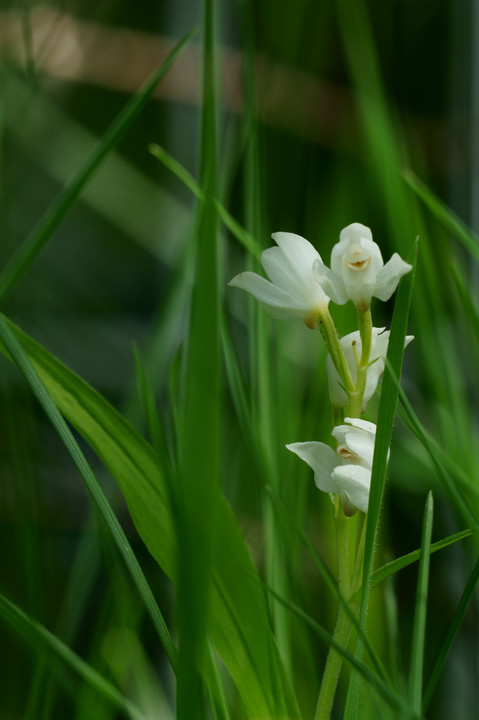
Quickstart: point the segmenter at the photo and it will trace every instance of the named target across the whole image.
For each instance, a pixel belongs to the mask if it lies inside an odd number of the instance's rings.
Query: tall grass
[[[474,718],[478,711],[473,670],[477,643],[478,520],[477,385],[479,310],[471,269],[478,256],[477,238],[429,185],[438,187],[407,131],[386,74],[390,58],[378,33],[379,12],[370,16],[365,2],[227,6],[204,0],[175,49],[122,110],[117,96],[86,86],[73,91],[45,82],[30,43],[26,64],[4,58],[2,232],[6,235],[0,272],[2,377],[4,421],[0,596],[2,717],[119,718],[313,718],[329,646],[342,656],[342,671],[331,718]],[[284,444],[301,440],[327,441],[332,427],[321,335],[298,323],[275,323],[256,302],[226,286],[229,278],[248,267],[260,273],[260,251],[271,244],[270,232],[283,229],[309,237],[326,262],[341,228],[355,220],[370,226],[386,260],[395,251],[414,262],[415,271],[402,280],[395,302],[373,305],[374,325],[392,328],[388,360],[380,394],[368,405],[367,418],[379,423],[357,616],[338,589],[333,511],[328,497],[317,491],[307,466],[299,467]],[[201,69],[198,108],[151,101],[152,93],[187,56]],[[98,138],[83,160],[34,146],[43,117],[56,118],[59,147],[83,147],[88,137],[76,124],[83,111]],[[231,55],[223,51],[230,16],[243,70],[232,87]],[[338,606],[354,627],[346,647],[332,636]],[[332,310],[341,336],[355,329],[351,304]],[[346,99],[349,112],[328,136],[334,97]],[[310,98],[317,98],[318,127],[307,120]],[[24,39],[35,33],[35,18],[24,14]],[[97,118],[90,95],[103,102],[106,111]],[[348,522],[351,541],[360,522],[358,514]],[[405,333],[416,336],[402,358]],[[119,174],[129,190],[119,197]],[[326,93],[314,82],[327,77]],[[339,52],[343,64],[331,65]]]

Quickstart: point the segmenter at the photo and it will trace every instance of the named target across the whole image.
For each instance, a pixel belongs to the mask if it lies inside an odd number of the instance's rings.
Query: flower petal
[[[235,276],[229,283],[229,285],[241,288],[252,294],[263,306],[272,317],[282,320],[287,320],[300,318],[305,319],[311,315],[310,308],[305,307],[304,304],[293,298],[283,290],[255,273],[247,271]]]
[[[334,480],[340,489],[344,509],[346,510],[345,503],[343,497],[344,494],[349,502],[347,504],[365,513],[368,511],[369,496],[371,477],[371,471],[361,466],[355,465],[345,465],[335,468],[332,474]]]
[[[297,274],[287,258],[279,247],[272,247],[262,252],[261,261],[263,266],[268,276],[273,283],[282,289],[292,297],[299,299],[299,296],[304,295],[301,291],[301,281],[298,282],[298,278]]]
[[[402,260],[398,253],[394,253],[390,260],[384,266],[379,272],[377,276],[376,285],[373,295],[384,302],[389,299],[397,288],[400,278],[412,269],[411,265]]]
[[[349,300],[349,296],[346,291],[341,277],[325,266],[320,259],[316,259],[313,265],[313,274],[316,281],[331,300],[337,304],[343,305]]]
[[[265,269],[272,280],[289,292],[296,298],[301,300],[310,307],[312,315],[318,314],[322,306],[329,303],[329,299],[313,275],[313,266],[316,261],[321,262],[321,257],[311,243],[301,236],[292,233],[279,232],[271,234],[279,248],[271,248],[265,251],[262,256],[262,262]]]
[[[358,418],[345,417],[345,423],[361,430],[375,437],[376,433],[376,425],[369,421]]]
[[[294,269],[299,280],[303,279],[306,276],[311,275],[313,263],[317,259],[321,260],[320,255],[311,243],[301,236],[293,233],[285,232],[275,232],[271,236],[280,248],[290,266]]]
[[[338,457],[331,447],[321,442],[300,442],[286,445],[287,449],[296,454],[303,460],[313,469],[314,473],[315,484],[320,490],[330,493],[338,493],[338,488],[332,478],[332,473],[339,461]]]
[[[376,427],[373,423],[357,418],[345,418],[346,425],[340,425],[335,427],[332,432],[338,444],[338,453],[345,463],[358,464],[371,469],[374,450]]]

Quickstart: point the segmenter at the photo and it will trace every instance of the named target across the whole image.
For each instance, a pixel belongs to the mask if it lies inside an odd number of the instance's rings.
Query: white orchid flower
[[[360,312],[366,312],[370,306],[372,296],[384,301],[389,299],[396,289],[401,277],[412,269],[412,266],[402,260],[396,252],[385,265],[378,245],[372,239],[372,234],[369,228],[359,223],[354,223],[341,230],[340,241],[333,248],[331,256],[331,270],[320,261],[315,262],[314,271],[317,279],[329,297],[337,304],[344,304],[351,299]]]
[[[370,359],[370,365],[367,371],[365,388],[363,398],[363,408],[374,393],[385,368],[385,359],[387,352],[390,333],[383,328],[373,328],[372,333]],[[362,344],[359,331],[355,331],[341,338],[340,345],[344,354],[354,385],[357,381],[357,363],[362,351]],[[340,407],[348,406],[349,398],[342,385],[340,377],[329,355],[327,359],[327,371],[330,402]],[[405,348],[415,337],[409,334],[405,339]]]
[[[328,308],[329,299],[313,275],[313,265],[317,262],[322,264],[321,257],[312,245],[301,236],[286,232],[278,232],[271,235],[278,247],[269,248],[263,252],[261,258],[262,264],[271,282],[254,272],[243,272],[233,278],[228,284],[244,289],[255,297],[272,317],[282,320],[303,319],[309,327],[314,328],[317,324],[316,318]]]
[[[367,514],[368,509],[369,495],[376,429],[373,423],[356,418],[345,418],[345,425],[336,426],[332,432],[337,442],[337,448],[336,452],[329,446],[320,442],[305,442],[286,445],[287,449],[295,453],[313,469],[314,473],[315,484],[321,491],[339,494],[344,512],[349,517],[359,510]]]

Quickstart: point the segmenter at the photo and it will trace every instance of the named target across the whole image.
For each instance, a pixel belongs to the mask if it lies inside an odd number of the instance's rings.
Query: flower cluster
[[[367,513],[376,425],[358,418],[375,391],[384,369],[390,333],[383,328],[373,328],[370,307],[373,296],[385,302],[395,291],[402,276],[413,268],[395,253],[385,265],[378,245],[373,241],[371,230],[356,222],[341,230],[339,242],[332,248],[330,269],[325,265],[315,248],[303,237],[291,233],[279,232],[272,235],[277,245],[263,252],[261,260],[269,280],[251,272],[243,272],[231,280],[230,284],[250,292],[273,318],[284,320],[301,319],[312,329],[319,326],[328,350],[327,368],[330,402],[335,409],[348,408],[344,425],[337,425],[332,431],[337,447],[335,452],[330,446],[320,442],[289,443],[286,447],[304,460],[314,471],[315,483],[320,490],[339,496],[345,514],[349,516],[358,510]],[[339,339],[329,311],[329,303],[346,304],[351,299],[357,310],[359,330]],[[412,340],[412,336],[405,336],[405,347]]]

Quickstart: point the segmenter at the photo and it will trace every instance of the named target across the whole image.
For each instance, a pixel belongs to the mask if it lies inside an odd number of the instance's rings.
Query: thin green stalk
[[[333,704],[343,660],[343,656],[334,646],[330,646],[321,684],[316,710],[315,720],[329,720]],[[339,590],[348,602],[350,594],[349,561],[348,532],[348,520],[342,510],[340,500],[336,495],[336,521],[338,564],[338,582]],[[339,645],[346,647],[351,630],[351,620],[341,603],[338,603],[338,613],[333,638]]]
[[[433,519],[433,496],[429,491],[424,514],[420,561],[419,566],[416,599],[416,606],[413,630],[410,675],[410,699],[413,710],[419,714],[421,713],[425,640],[429,572],[431,539]]]
[[[367,378],[367,373],[369,366],[372,341],[372,320],[370,308],[367,311],[363,313],[358,311],[357,315],[362,347],[361,356],[358,361],[357,368],[357,377],[356,386],[353,392],[349,393],[349,417],[360,417]]]
[[[337,332],[332,318],[328,308],[324,307],[317,318],[319,328],[333,363],[338,372],[345,389],[348,394],[352,393],[356,390],[348,364],[340,344]]]

